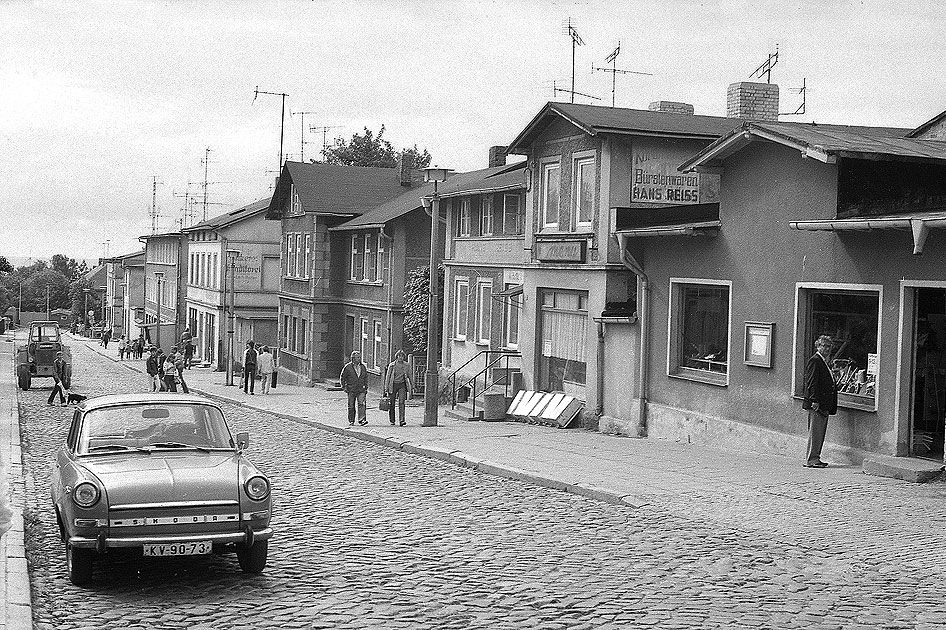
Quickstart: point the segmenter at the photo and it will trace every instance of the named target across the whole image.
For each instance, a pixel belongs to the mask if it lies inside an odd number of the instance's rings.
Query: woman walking
[[[272,374],[275,370],[273,354],[268,349],[268,346],[263,345],[258,356],[258,368],[261,378],[262,394],[266,395],[270,392]]]
[[[395,425],[395,402],[397,402],[399,421],[400,426],[406,426],[405,413],[406,398],[414,394],[414,385],[410,375],[410,371],[404,351],[400,350],[395,354],[395,360],[387,366],[385,381],[385,391],[389,397],[389,419],[391,426]]]

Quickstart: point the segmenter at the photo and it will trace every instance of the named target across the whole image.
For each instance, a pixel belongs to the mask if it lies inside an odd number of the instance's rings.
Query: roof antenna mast
[[[158,181],[158,177],[155,175],[152,176],[152,204],[150,212],[151,224],[151,233],[156,235],[159,214],[156,203],[156,193],[157,185],[164,183]]]
[[[300,115],[301,119],[301,128],[300,151],[300,162],[305,162],[304,153],[304,148],[306,144],[311,144],[311,142],[306,142],[305,137],[306,129],[304,120],[306,115],[316,113],[312,111],[301,111],[299,112],[291,112],[290,116]]]
[[[323,136],[323,142],[322,155],[324,160],[324,156],[327,146],[327,134],[328,130],[333,129],[341,128],[343,126],[337,125],[335,126],[310,126],[310,131],[321,131]]]
[[[771,83],[771,72],[773,67],[777,64],[779,53],[778,44],[776,44],[776,48],[774,53],[769,53],[767,60],[758,66],[749,76],[751,78],[756,77],[762,79],[764,74],[767,83]]]
[[[283,163],[283,149],[284,133],[285,111],[285,103],[286,99],[289,95],[285,93],[278,93],[259,90],[258,84],[254,90],[254,97],[253,102],[261,94],[280,96],[282,99],[280,139],[279,162],[277,173],[281,171]]]
[[[619,40],[617,46],[613,52],[606,58],[606,63],[610,63],[612,67],[597,67],[592,64],[592,73],[600,71],[612,74],[612,108],[615,107],[616,79],[616,74],[631,74],[649,76],[653,76],[652,73],[643,72],[620,69],[616,69],[616,60],[621,51],[621,45]]]
[[[795,115],[802,115],[806,113],[806,94],[807,96],[806,78],[803,78],[802,86],[797,88],[789,88],[789,91],[796,94],[800,94],[802,97],[802,101],[799,107],[794,112],[782,113],[778,115],[790,116]]]
[[[571,103],[574,103],[575,89],[575,63],[576,47],[579,46],[584,45],[584,42],[573,25],[569,16],[566,24],[563,25],[565,34],[566,34],[570,37],[572,44],[572,61],[571,84]]]

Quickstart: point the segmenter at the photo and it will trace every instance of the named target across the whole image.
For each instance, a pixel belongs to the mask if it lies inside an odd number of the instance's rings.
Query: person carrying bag
[[[386,401],[382,399],[382,404],[387,401],[387,410],[389,414],[389,421],[392,426],[396,424],[395,415],[395,401],[397,405],[397,409],[400,426],[406,426],[405,412],[406,400],[409,395],[413,397],[414,385],[410,375],[410,369],[406,361],[406,354],[400,349],[395,356],[395,360],[390,363],[386,369],[385,384],[384,388]],[[385,407],[380,407],[383,411]]]

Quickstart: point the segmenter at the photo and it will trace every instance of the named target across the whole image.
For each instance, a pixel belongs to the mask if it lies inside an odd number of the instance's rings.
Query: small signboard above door
[[[586,240],[574,240],[564,241],[560,240],[548,241],[537,241],[535,243],[535,255],[537,260],[551,262],[584,262],[585,258]]]

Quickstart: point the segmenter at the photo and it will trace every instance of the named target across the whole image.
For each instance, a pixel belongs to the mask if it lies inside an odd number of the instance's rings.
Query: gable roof
[[[835,163],[838,157],[878,160],[929,162],[946,162],[946,142],[905,137],[910,129],[877,127],[864,127],[802,123],[744,122],[741,126],[706,147],[679,167],[684,172],[720,166],[725,158],[737,152],[755,140],[770,141],[799,150],[805,156],[827,163]]]
[[[711,116],[675,114],[656,111],[606,107],[580,104],[549,102],[543,108],[509,145],[509,153],[522,153],[549,124],[557,118],[563,119],[592,136],[602,133],[629,135],[647,135],[667,137],[713,139],[724,135],[743,122],[739,119]]]
[[[266,212],[266,219],[282,219],[281,211],[294,184],[305,212],[332,215],[351,215],[360,213],[403,192],[404,188],[400,183],[400,171],[396,168],[341,166],[318,163],[307,163],[287,161],[284,165]]]
[[[189,227],[183,229],[184,233],[202,230],[212,230],[222,228],[239,222],[258,215],[264,212],[268,209],[271,197],[267,197],[232,211],[215,216]]]
[[[945,120],[946,120],[946,111],[944,111],[912,130],[906,136],[912,138],[917,138],[921,136],[932,127],[937,125]]]
[[[452,173],[446,181],[439,184],[438,195],[442,198],[470,194],[492,192],[520,188],[524,188],[524,163],[502,166],[461,173]],[[390,221],[422,207],[422,198],[433,194],[434,188],[432,183],[417,186],[394,198],[364,212],[348,222],[329,228],[333,231],[340,231],[381,227]]]

